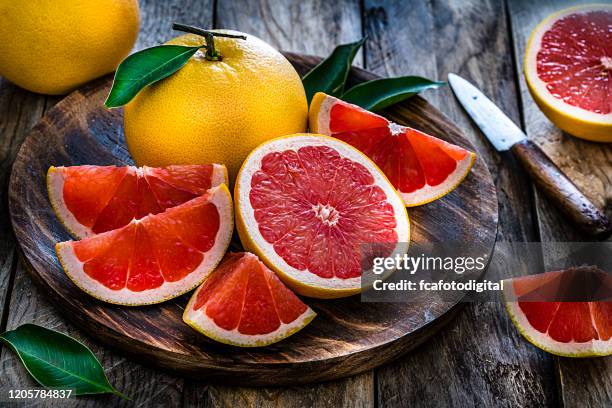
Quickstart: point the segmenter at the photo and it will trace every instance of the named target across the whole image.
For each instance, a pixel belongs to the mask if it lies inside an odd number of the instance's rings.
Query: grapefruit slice
[[[524,63],[524,72],[528,87],[535,101],[542,111],[556,126],[575,136],[589,140],[601,142],[612,142],[612,4],[592,4],[565,9],[546,18],[533,30],[527,45]]]
[[[185,310],[183,320],[196,330],[209,337],[222,343],[244,347],[265,346],[279,341],[297,332],[307,325],[317,315],[280,281],[276,274],[269,269],[252,253],[228,253],[220,265],[194,293]]]
[[[458,186],[469,172],[476,158],[474,153],[411,128],[399,125],[389,121],[383,117],[323,93],[319,92],[314,96],[310,107],[309,118],[310,131],[334,137],[347,142],[364,153],[379,166],[400,194],[407,206],[417,206],[431,202],[447,194]]]
[[[94,166],[50,167],[47,176],[47,183],[49,198],[55,213],[66,228],[76,237],[83,238],[122,227],[134,219],[139,219],[149,214],[155,214],[188,201],[203,194],[210,188],[228,182],[226,166],[215,164],[208,165],[192,165],[170,166],[164,168],[138,167]]]
[[[57,255],[66,273],[77,286],[92,296],[110,303],[129,305],[140,305],[160,303],[188,292],[202,282],[221,260],[229,244],[233,230],[232,200],[227,187],[223,184],[209,190],[201,196],[161,213],[146,216],[138,220],[133,220],[124,227],[77,241],[67,241],[56,244]]]
[[[606,356],[612,354],[612,279],[610,275],[598,269],[589,267],[582,267],[504,280],[504,295],[507,310],[515,326],[526,339],[539,348],[556,355],[572,357]]]
[[[298,134],[268,141],[256,148],[246,159],[237,177],[234,194],[238,232],[244,247],[258,255],[290,287],[302,295],[321,298],[332,298],[348,296],[361,291],[361,260],[363,244],[383,244],[382,254],[405,253],[409,240],[410,228],[406,209],[396,191],[376,165],[363,154],[340,140],[320,135]]]

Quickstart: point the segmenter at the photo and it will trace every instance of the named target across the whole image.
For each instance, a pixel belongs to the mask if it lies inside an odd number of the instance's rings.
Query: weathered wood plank
[[[179,406],[182,398],[183,380],[140,365],[92,341],[85,333],[66,321],[46,299],[46,295],[35,286],[21,262],[18,267],[12,292],[7,330],[11,330],[24,323],[35,323],[67,334],[86,344],[100,360],[110,381],[116,388],[133,400],[129,403],[113,395],[78,398],[78,405],[96,407],[112,406],[157,405],[161,400],[169,406]],[[7,348],[3,348],[0,360],[0,389],[33,387],[37,386],[14,353]],[[58,400],[52,406],[63,406],[63,402]]]
[[[353,41],[361,37],[361,20],[358,2],[343,1],[313,1],[305,2],[289,0],[279,1],[248,1],[217,2],[215,27],[235,29],[256,35],[279,49],[325,56],[339,43]],[[311,386],[288,388],[243,388],[212,385],[208,387],[210,406],[276,406],[280,407],[319,406],[374,406],[372,373],[366,373],[349,379]],[[185,396],[184,405],[189,406],[198,399],[202,392],[202,386],[195,382],[187,382],[185,386]],[[359,54],[356,59],[358,66],[363,62]]]
[[[612,145],[586,142],[566,134],[554,126],[537,107],[527,89],[523,74],[519,71],[519,83],[524,119],[524,128],[529,138],[539,144],[553,160],[583,191],[594,203],[607,210],[609,217],[611,212],[612,194]],[[608,406],[612,405],[612,359],[608,358],[575,360],[555,357],[555,365],[559,388],[559,400],[566,406],[587,406],[591,407]],[[576,1],[565,0],[561,1],[554,0],[533,2],[528,0],[512,0],[507,3],[511,21],[515,57],[518,64],[522,64],[527,40],[531,32],[541,20],[553,12],[580,3]],[[536,192],[536,207],[541,240],[554,242],[589,241],[589,237],[583,235],[576,231],[551,204],[547,198]],[[544,265],[551,259],[544,253]]]
[[[179,406],[182,400],[183,379],[142,366],[93,342],[84,333],[65,321],[45,299],[45,295],[35,287],[23,265],[19,264],[16,270],[14,283],[10,298],[6,298],[9,311],[7,319],[7,330],[27,322],[32,322],[67,333],[88,345],[99,358],[111,382],[133,400],[128,403],[113,396],[102,396],[81,398],[70,405],[87,406]],[[0,89],[0,138],[2,195],[0,233],[0,300],[5,298],[6,283],[10,281],[4,270],[10,270],[13,248],[5,196],[8,169],[26,133],[40,118],[45,110],[60,99],[30,94],[2,81]],[[168,1],[162,2],[148,0],[140,2],[141,12],[141,29],[136,49],[152,46],[178,35],[171,31],[171,24],[175,21],[206,26],[212,24],[212,1]],[[5,348],[0,357],[0,388],[36,386],[27,374],[14,354]],[[1,309],[5,302],[0,302]]]
[[[395,363],[377,370],[377,402],[382,406],[514,406],[553,405],[556,397],[551,358],[525,343],[511,324],[500,302],[470,304],[446,330],[410,355]],[[417,2],[408,8],[402,3],[380,0],[365,0],[365,32],[370,38],[366,56],[367,67],[382,75],[419,75],[444,80],[449,72],[455,72],[473,81],[518,123],[520,119],[506,15],[503,2],[497,0],[450,2]],[[512,157],[497,154],[457,104],[447,87],[424,95],[455,121],[477,147],[480,158],[485,160],[496,181],[500,211],[498,241],[535,241],[534,221],[530,214],[532,198],[526,177]],[[488,280],[516,274],[498,263],[495,268],[500,276],[487,275]]]
[[[46,104],[46,97],[26,92],[0,78],[0,223],[0,326],[4,324],[8,310],[5,310],[7,296],[10,292],[10,286],[17,259],[14,240],[10,224],[8,211],[7,190],[11,166],[27,131],[31,128],[42,115]],[[5,328],[1,327],[0,332]]]
[[[310,1],[288,0],[262,0],[258,1],[238,0],[236,1],[219,1],[217,5],[215,28],[234,29],[255,35],[281,50],[310,54],[325,57],[339,44],[358,40],[362,37],[361,13],[358,1],[347,0],[329,1],[320,0]],[[354,64],[358,66],[364,65],[361,51],[355,58]]]

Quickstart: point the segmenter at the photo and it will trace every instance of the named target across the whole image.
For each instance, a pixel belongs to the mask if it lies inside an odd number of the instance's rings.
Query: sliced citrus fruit
[[[49,198],[53,208],[59,219],[72,234],[79,238],[87,237],[124,226],[134,219],[139,219],[149,214],[155,214],[188,201],[203,194],[210,188],[228,182],[227,170],[224,165],[212,164],[208,165],[193,165],[171,166],[161,168],[141,167],[93,166],[89,165],[66,167],[50,167],[47,176],[47,183]]]
[[[526,339],[539,348],[556,355],[572,357],[606,356],[612,354],[612,289],[612,279],[610,275],[600,270],[588,267],[582,267],[504,280],[504,295],[507,310],[515,326]]]
[[[138,305],[159,303],[187,292],[200,284],[217,265],[222,258],[229,244],[233,230],[232,200],[227,187],[222,183],[199,197],[160,213],[133,220],[127,226],[77,241],[67,241],[56,244],[58,257],[66,273],[76,285],[89,294],[101,300],[115,304]]]
[[[476,157],[474,153],[411,128],[399,125],[389,121],[383,117],[323,93],[319,92],[313,97],[309,114],[309,125],[312,132],[333,136],[350,144],[364,153],[377,164],[400,194],[407,206],[415,206],[428,203],[447,194],[459,185],[469,172]]]
[[[612,142],[612,29],[612,4],[593,4],[564,9],[546,18],[534,29],[527,44],[524,65],[525,78],[529,89],[535,101],[543,112],[556,126],[575,136],[594,141],[605,142]]]
[[[243,163],[235,185],[235,200],[237,228],[244,247],[258,255],[290,287],[300,294],[320,298],[332,298],[346,296],[360,292],[363,249],[369,244],[383,244],[387,254],[406,252],[410,231],[406,209],[396,191],[376,165],[363,154],[340,140],[320,135],[298,134],[266,142],[254,150]]]
[[[317,315],[280,281],[276,274],[269,269],[252,253],[228,253],[223,261],[219,266],[194,293],[185,310],[183,320],[194,329],[211,338],[223,343],[244,347],[265,346],[279,341],[297,332],[307,325]]]

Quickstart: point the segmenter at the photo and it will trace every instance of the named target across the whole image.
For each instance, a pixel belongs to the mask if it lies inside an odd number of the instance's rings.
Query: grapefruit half
[[[194,199],[160,213],[133,220],[127,226],[77,241],[67,241],[56,244],[57,255],[66,273],[77,286],[92,296],[110,303],[129,305],[140,305],[160,303],[188,292],[202,282],[221,260],[229,244],[233,230],[232,200],[227,187],[223,184]]]
[[[340,140],[320,135],[299,134],[271,140],[259,146],[246,159],[238,175],[234,193],[238,231],[244,247],[258,255],[290,287],[302,295],[321,298],[332,298],[348,296],[361,291],[361,260],[363,245],[383,243],[386,254],[405,253],[409,242],[410,228],[405,206],[396,191],[376,165],[362,153]]]
[[[220,265],[194,293],[185,310],[183,320],[196,330],[209,337],[222,343],[245,347],[265,346],[279,341],[297,332],[307,325],[317,315],[280,281],[276,274],[269,269],[252,253],[228,253]]]
[[[323,93],[319,92],[314,96],[310,106],[309,119],[310,131],[334,137],[347,142],[364,153],[380,167],[399,193],[407,206],[415,206],[429,203],[451,192],[468,174],[476,158],[474,153],[414,129],[393,123],[383,117]]]
[[[611,299],[612,279],[609,274],[599,270],[583,267],[504,280],[504,295],[507,310],[513,323],[524,337],[535,346],[555,355],[574,357],[608,356],[612,354],[612,303]],[[575,300],[593,300],[587,302]]]
[[[556,126],[575,136],[589,140],[601,142],[612,142],[612,4],[592,4],[565,9],[546,18],[534,29],[527,44],[524,65],[525,78],[529,89],[535,101],[542,111]]]
[[[65,227],[76,237],[83,238],[122,227],[134,219],[139,219],[149,214],[155,214],[188,201],[203,194],[210,188],[228,182],[227,170],[224,165],[210,164],[208,165],[192,165],[170,166],[162,168],[140,167],[93,166],[89,165],[66,167],[50,167],[47,176],[47,183],[49,199],[56,214]]]

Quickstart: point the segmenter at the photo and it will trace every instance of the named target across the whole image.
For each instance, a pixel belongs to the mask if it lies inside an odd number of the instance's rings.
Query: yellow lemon
[[[93,79],[113,71],[134,45],[139,27],[139,10],[137,0],[30,0],[26,1],[0,0],[0,75],[19,86],[31,91],[46,94],[63,94]]]
[[[162,166],[173,164],[194,164],[217,163],[226,165],[231,181],[235,178],[244,159],[257,146],[267,140],[278,136],[305,131],[307,124],[307,103],[301,79],[290,63],[274,48],[254,36],[228,30],[219,32],[246,36],[246,40],[230,38],[214,37],[215,48],[221,55],[221,61],[206,60],[204,48],[199,51],[175,74],[144,89],[125,107],[124,122],[126,141],[131,155],[139,165]],[[194,46],[205,44],[205,38],[188,33],[171,40],[167,44]]]

